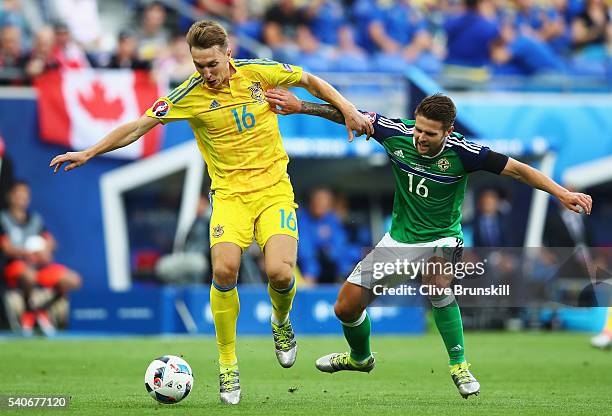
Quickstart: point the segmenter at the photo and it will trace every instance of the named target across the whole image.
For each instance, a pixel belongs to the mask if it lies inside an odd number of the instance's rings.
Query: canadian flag
[[[50,71],[37,78],[35,84],[38,94],[38,108],[41,139],[46,142],[65,146],[77,150],[85,149],[99,141],[114,128],[122,124],[139,118],[160,95],[161,87],[151,78],[150,73],[143,71],[119,70],[98,70],[85,69],[81,70]],[[139,140],[126,147],[110,152],[109,156],[133,159],[147,156],[159,151],[162,129],[156,127]]]

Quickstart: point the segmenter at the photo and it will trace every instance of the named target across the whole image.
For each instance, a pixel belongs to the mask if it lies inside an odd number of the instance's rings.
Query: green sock
[[[438,330],[445,344],[449,357],[449,364],[452,365],[461,363],[465,361],[464,354],[464,343],[463,328],[460,310],[457,303],[454,299],[453,302],[446,306],[440,307],[432,306],[432,313]],[[431,300],[434,305],[438,302],[444,302],[444,299]]]
[[[365,361],[371,356],[370,345],[370,335],[371,325],[369,317],[365,311],[364,311],[361,317],[356,321],[352,323],[348,323],[342,322],[342,326],[345,337],[351,349],[350,356],[353,360],[359,363]]]

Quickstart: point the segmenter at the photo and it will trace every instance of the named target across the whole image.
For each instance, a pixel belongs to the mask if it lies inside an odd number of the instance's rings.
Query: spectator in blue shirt
[[[298,214],[299,223],[300,243],[298,254],[298,263],[306,284],[325,283],[335,283],[339,277],[349,273],[352,265],[347,254],[348,250],[347,235],[337,215],[333,210],[334,200],[332,192],[325,188],[314,189],[310,196],[309,207],[307,211],[301,210]]]
[[[297,64],[311,72],[324,72],[329,70],[332,59],[332,47],[321,44],[319,40],[311,32],[308,28],[302,27],[297,29],[296,41],[299,51],[296,60]]]
[[[364,256],[364,250],[372,246],[372,238],[370,230],[367,224],[367,216],[365,212],[351,212],[349,197],[345,194],[337,194],[334,209],[346,232],[348,249],[346,255],[352,266],[356,265]]]
[[[570,42],[569,32],[562,15],[553,7],[547,7],[534,5],[532,0],[515,0],[517,8],[517,12],[514,18],[514,23],[516,28],[522,35],[529,36],[546,43],[558,53],[563,54],[569,50]]]
[[[338,34],[338,45],[334,52],[334,54],[330,69],[334,71],[343,72],[367,72],[370,68],[370,62],[365,51],[356,44],[353,29],[347,25],[339,29]]]
[[[369,53],[373,53],[377,50],[377,46],[370,33],[370,27],[373,21],[382,19],[382,11],[378,5],[376,0],[356,0],[353,4],[351,12],[356,30],[356,39],[358,45]]]
[[[493,59],[496,65],[494,69],[496,74],[513,75],[531,75],[554,72],[562,72],[566,69],[563,62],[548,45],[534,38],[517,33],[517,32],[511,24],[505,24],[502,30],[502,36],[500,41],[494,43],[492,54]]]
[[[384,32],[384,38],[401,52],[409,61],[413,61],[422,50],[431,48],[431,36],[427,29],[427,23],[422,14],[416,9],[406,0],[397,0],[387,7],[383,8],[382,19],[377,21],[383,26],[375,26],[381,33]],[[383,48],[383,46],[379,44],[379,48]]]
[[[446,62],[448,64],[470,67],[484,67],[490,64],[490,52],[493,42],[500,37],[499,28],[494,16],[487,12],[490,7],[489,0],[464,0],[465,11],[455,16],[449,17],[443,26],[447,36],[447,48],[448,52]]]
[[[379,8],[379,12],[372,16],[367,28],[368,33],[378,51],[390,58],[398,58],[409,63],[416,62],[422,53],[432,48],[432,37],[427,28],[427,23],[421,14],[405,0],[400,0]]]
[[[329,45],[338,45],[339,41],[339,30],[347,24],[347,18],[344,6],[340,0],[315,0],[310,3],[306,12],[310,19],[310,26],[313,33],[322,43]]]

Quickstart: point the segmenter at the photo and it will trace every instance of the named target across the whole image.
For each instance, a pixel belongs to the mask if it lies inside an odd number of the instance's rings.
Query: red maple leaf
[[[79,92],[78,97],[80,103],[94,119],[106,120],[111,121],[118,120],[124,112],[124,105],[122,99],[118,97],[112,100],[107,97],[107,91],[105,85],[98,80],[95,80],[91,85],[91,92],[85,96],[82,92]]]

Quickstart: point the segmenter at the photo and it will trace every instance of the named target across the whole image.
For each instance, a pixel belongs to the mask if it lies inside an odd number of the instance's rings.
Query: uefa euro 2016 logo
[[[153,114],[157,117],[163,117],[168,114],[169,108],[169,103],[164,100],[159,100],[153,105],[152,110]]]

